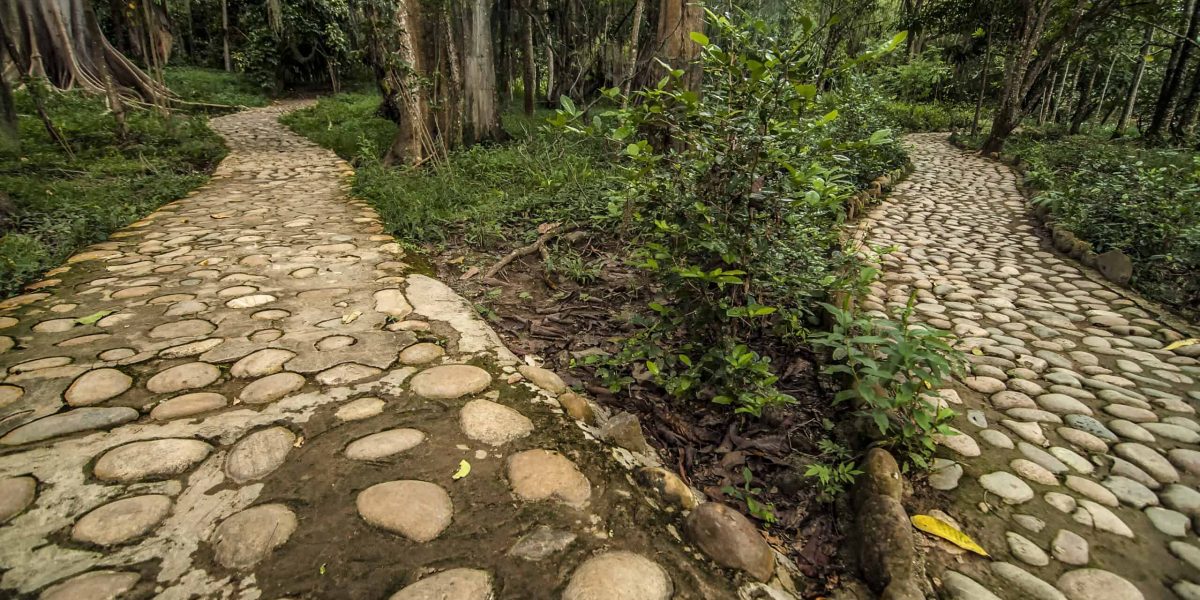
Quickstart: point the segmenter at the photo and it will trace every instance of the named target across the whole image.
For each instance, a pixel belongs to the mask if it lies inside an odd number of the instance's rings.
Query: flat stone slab
[[[306,383],[305,377],[296,373],[277,373],[254,381],[247,385],[238,395],[239,400],[247,404],[263,404],[273,402],[301,389]]]
[[[225,568],[240,571],[249,570],[267,557],[272,551],[286,543],[297,528],[297,519],[293,512],[282,504],[265,504],[246,509],[231,516],[218,525],[210,541],[216,561]]]
[[[207,457],[212,450],[212,446],[202,441],[191,439],[168,438],[164,439],[135,442],[116,447],[103,454],[93,467],[93,474],[99,479],[112,482],[129,483],[138,481],[163,479],[182,474]]]
[[[442,599],[465,600],[490,600],[494,599],[491,574],[483,570],[459,568],[449,570],[424,578],[392,595],[388,600],[438,600]]]
[[[198,392],[178,396],[164,401],[155,406],[149,414],[152,419],[163,421],[188,417],[219,409],[227,406],[228,400],[221,394],[209,392]]]
[[[243,483],[265,477],[282,465],[296,440],[296,436],[288,429],[277,426],[251,433],[236,443],[227,456],[225,464],[225,472],[234,482]]]
[[[376,484],[359,493],[356,500],[357,512],[367,523],[419,543],[428,542],[438,537],[450,524],[454,511],[452,501],[446,491],[436,484],[415,480],[403,480]]]
[[[220,371],[216,366],[201,362],[195,362],[172,367],[161,372],[152,377],[146,384],[147,389],[155,393],[172,393],[206,386],[215,382],[220,376]]]
[[[8,521],[31,505],[36,498],[37,482],[34,478],[25,476],[0,479],[0,525]]]
[[[39,600],[102,600],[115,599],[135,586],[141,578],[137,573],[104,570],[87,572],[73,577],[61,583],[56,584],[48,588],[39,596]]]
[[[514,409],[488,400],[476,399],[467,403],[460,411],[460,424],[463,431],[469,438],[494,446],[499,446],[529,435],[535,429],[532,421]]]
[[[674,594],[674,586],[671,579],[662,567],[646,557],[631,552],[617,551],[597,555],[587,560],[575,570],[562,596],[562,600],[621,600],[628,599],[649,600],[670,600]]]
[[[413,392],[424,398],[450,400],[481,392],[491,384],[492,377],[486,370],[470,365],[443,365],[427,369],[415,375],[410,382],[410,387]]]
[[[0,445],[12,446],[36,442],[81,432],[105,429],[135,420],[140,416],[136,409],[125,407],[81,407],[45,417],[22,425],[0,438]]]
[[[554,500],[581,509],[591,497],[591,485],[587,479],[570,460],[556,452],[538,449],[518,453],[510,457],[507,464],[507,473],[510,484],[519,498],[529,501]]]
[[[71,536],[77,541],[103,546],[108,546],[124,543],[147,534],[169,514],[172,504],[171,498],[163,495],[143,495],[118,500],[101,506],[88,513],[78,520],[72,529]]]
[[[415,447],[424,441],[426,437],[424,433],[416,429],[403,428],[384,431],[366,436],[358,439],[348,445],[344,452],[347,458],[365,461],[383,459],[406,451]]]
[[[82,375],[74,381],[64,394],[64,398],[70,406],[87,406],[100,403],[115,397],[130,389],[133,382],[132,378],[117,369],[103,368],[90,371]]]

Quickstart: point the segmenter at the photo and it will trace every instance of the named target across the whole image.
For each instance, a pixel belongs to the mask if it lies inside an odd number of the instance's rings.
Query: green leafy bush
[[[130,137],[118,140],[115,125],[101,98],[80,93],[49,94],[47,110],[73,149],[73,159],[48,136],[24,91],[17,94],[21,148],[0,153],[0,187],[14,203],[0,236],[0,295],[8,295],[84,246],[104,240],[109,234],[201,184],[226,152],[223,143],[201,117],[183,116],[163,117],[152,111],[132,110],[127,114]]]
[[[635,262],[649,274],[659,292],[636,332],[609,363],[610,383],[618,386],[632,379],[620,370],[645,369],[651,379],[676,398],[730,405],[735,413],[760,416],[766,408],[795,401],[780,390],[766,351],[783,330],[803,327],[815,302],[837,278],[838,225],[844,218],[844,202],[855,191],[858,169],[872,169],[904,155],[887,129],[871,131],[867,111],[852,106],[853,90],[819,99],[808,54],[808,34],[775,38],[761,20],[710,13],[707,20],[718,45],[699,32],[691,36],[701,47],[706,83],[702,96],[679,85],[684,72],[675,71],[656,86],[624,100],[616,89],[607,92],[614,104],[626,107],[603,111],[590,120],[568,100],[552,123],[566,130],[606,136],[613,148],[620,148],[628,186],[621,210],[640,226]],[[892,49],[904,38],[899,35],[866,58]],[[849,117],[839,126],[843,107]]]
[[[962,368],[962,356],[950,346],[951,333],[911,322],[915,293],[895,319],[868,318],[831,305],[824,305],[836,320],[832,329],[809,337],[813,343],[830,351],[835,364],[825,367],[825,373],[844,378],[849,385],[834,398],[839,402],[853,401],[860,415],[871,420],[877,427],[885,443],[906,458],[905,464],[925,468],[935,448],[934,434],[952,434],[946,424],[955,414],[948,409],[940,408],[928,391],[939,387]]]

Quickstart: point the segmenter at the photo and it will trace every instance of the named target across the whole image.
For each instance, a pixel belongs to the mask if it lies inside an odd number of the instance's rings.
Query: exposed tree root
[[[577,227],[573,225],[567,226],[554,226],[543,233],[531,244],[515,249],[490,268],[485,274],[482,281],[490,285],[505,285],[505,283],[495,278],[505,267],[516,259],[536,253],[542,254],[543,259],[548,258],[548,251],[545,247],[549,241],[561,235],[574,231]]]

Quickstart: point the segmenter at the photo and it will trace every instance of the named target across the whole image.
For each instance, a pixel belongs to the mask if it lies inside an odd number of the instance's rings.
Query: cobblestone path
[[[917,317],[925,322],[956,333],[970,361],[970,374],[938,394],[959,414],[953,425],[963,434],[942,438],[937,468],[927,483],[936,490],[922,511],[947,516],[991,552],[990,560],[924,539],[931,575],[945,597],[956,599],[1118,600],[1200,598],[1200,490],[1200,427],[1194,406],[1200,403],[1200,345],[1166,352],[1168,342],[1195,335],[1170,325],[1143,302],[1102,282],[1099,275],[1050,250],[1029,218],[1013,173],[1003,165],[954,149],[939,135],[911,136],[915,171],[873,215],[876,220],[868,239],[872,244],[897,248],[881,260],[885,273],[866,306],[874,312],[903,305],[915,291]]]
[[[567,391],[557,374],[519,363],[465,301],[434,279],[415,273],[369,206],[346,197],[343,178],[350,166],[279,126],[277,106],[214,119],[233,150],[208,185],[75,256],[27,293],[0,304],[0,596],[55,600],[125,598],[304,598],[653,600],[736,597],[728,576],[679,542],[670,500],[636,484],[630,470],[653,460],[596,442],[593,428],[565,417],[563,407],[588,420],[592,407]],[[464,461],[470,474],[455,478]]]

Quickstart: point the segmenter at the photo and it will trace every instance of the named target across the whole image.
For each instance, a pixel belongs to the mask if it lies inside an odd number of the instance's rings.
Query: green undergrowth
[[[1044,206],[1057,222],[1091,244],[1097,254],[1116,249],[1128,255],[1135,265],[1132,286],[1147,296],[1193,315],[1200,311],[1200,233],[1200,155],[1190,149],[1146,148],[1136,140],[1111,140],[1108,132],[1098,130],[1095,134],[1065,135],[1056,131],[1029,130],[1012,136],[1006,144],[1005,154],[1022,162],[1026,183],[1037,192],[1033,203]],[[961,136],[958,142],[977,148],[983,139]]]
[[[164,69],[164,78],[167,85],[180,99],[189,102],[219,105],[254,107],[265,106],[269,101],[262,88],[240,73],[230,73],[218,70],[195,67],[176,66]],[[188,107],[189,110],[209,110],[204,107]]]
[[[934,102],[909,102],[894,100],[882,104],[887,116],[903,130],[913,132],[935,132],[966,129],[970,129],[974,115],[974,105],[962,103]],[[980,123],[985,126],[991,118],[986,110],[980,116]]]
[[[376,114],[381,99],[374,93],[344,93],[321,100],[315,107],[290,113],[282,119],[287,126],[356,164],[355,193],[372,203],[392,232],[411,242],[438,243],[457,236],[479,249],[507,248],[537,236],[536,226],[549,222],[583,225],[608,213],[607,198],[618,183],[617,175],[605,167],[600,144],[544,131],[544,114],[529,119],[518,113],[505,114],[503,124],[513,139],[501,144],[487,144],[453,151],[447,164],[417,169],[383,167],[378,158],[386,152],[397,126]]]
[[[0,191],[7,195],[0,226],[0,295],[9,295],[86,245],[105,240],[107,235],[202,184],[226,151],[221,139],[207,127],[203,117],[183,115],[164,117],[147,110],[130,110],[127,117],[131,135],[125,141],[118,138],[113,118],[101,98],[80,93],[49,93],[47,111],[70,144],[74,158],[51,139],[36,114],[28,94],[17,92],[21,148],[0,150]]]

